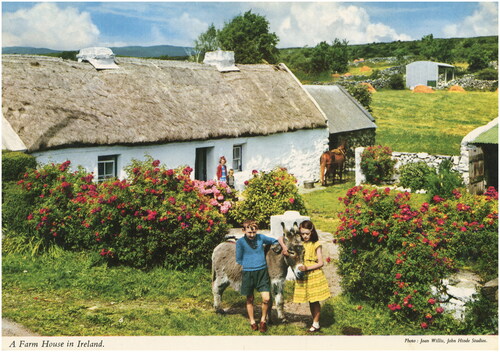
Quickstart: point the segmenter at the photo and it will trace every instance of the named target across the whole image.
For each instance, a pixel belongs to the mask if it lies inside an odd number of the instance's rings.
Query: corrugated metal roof
[[[437,62],[429,61],[415,61],[411,63],[406,65],[407,67],[410,66],[426,65],[437,66],[445,67],[454,68],[455,66],[449,64]]]
[[[8,121],[2,116],[2,150],[17,151],[23,151],[27,150],[25,145],[17,134],[13,129]]]
[[[482,133],[477,137],[474,139],[472,143],[483,144],[498,144],[498,123]]]
[[[328,119],[328,125],[330,134],[372,128],[377,128],[375,120],[371,114],[355,99],[342,87],[337,85],[304,85],[304,87],[316,101]]]

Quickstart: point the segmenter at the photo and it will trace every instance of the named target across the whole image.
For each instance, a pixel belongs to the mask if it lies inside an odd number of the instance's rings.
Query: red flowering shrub
[[[362,153],[360,165],[367,182],[373,184],[379,184],[390,179],[394,173],[394,168],[396,161],[392,157],[392,151],[389,147],[379,146],[370,146],[365,148]]]
[[[429,328],[443,311],[439,306],[438,298],[432,295],[431,286],[440,289],[440,281],[455,270],[459,261],[463,264],[489,263],[489,270],[497,271],[497,243],[497,200],[482,196],[462,196],[458,191],[453,199],[441,201],[433,205],[425,203],[415,209],[410,204],[410,193],[393,193],[388,188],[383,191],[355,186],[347,192],[346,197],[340,199],[346,208],[340,213],[341,223],[335,235],[335,240],[340,246],[339,270],[342,275],[343,288],[351,294],[363,299],[384,303],[398,317],[412,319]],[[484,247],[479,241],[484,242]]]
[[[49,244],[54,243],[71,250],[94,249],[106,260],[110,262],[144,268],[156,265],[164,265],[176,268],[210,264],[212,250],[221,240],[228,228],[220,208],[225,205],[211,205],[213,198],[201,193],[194,181],[190,179],[191,168],[186,167],[175,170],[162,168],[159,161],[150,159],[143,162],[135,161],[127,168],[127,180],[111,180],[98,184],[93,183],[93,176],[81,171],[69,172],[69,161],[59,165],[52,164],[25,174],[19,184],[25,192],[33,196],[34,200],[26,220],[36,237],[42,238]]]
[[[295,177],[287,172],[286,168],[276,168],[269,172],[253,172],[253,177],[244,183],[246,186],[242,194],[243,201],[238,203],[232,217],[235,222],[240,224],[247,219],[252,219],[256,220],[261,228],[269,227],[271,215],[277,215],[289,210],[295,210],[305,214],[306,212],[304,202],[298,191],[297,182]]]
[[[43,239],[44,244],[55,243],[67,249],[76,249],[89,248],[89,236],[82,229],[80,225],[82,215],[80,203],[72,201],[76,197],[88,187],[95,187],[92,182],[94,176],[82,170],[71,172],[69,160],[61,164],[48,164],[39,169],[26,172],[18,184],[32,201],[26,220],[33,233],[39,238]]]
[[[99,194],[89,199],[86,204],[87,217],[86,226],[92,231],[93,239],[102,256],[111,262],[116,262],[142,268],[160,265],[176,268],[210,264],[212,249],[220,242],[227,231],[227,225],[218,205],[211,204],[211,198],[201,193],[193,180],[190,179],[191,168],[185,167],[174,170],[160,167],[159,162],[150,160],[134,162],[126,168],[128,181],[108,181],[99,185]]]

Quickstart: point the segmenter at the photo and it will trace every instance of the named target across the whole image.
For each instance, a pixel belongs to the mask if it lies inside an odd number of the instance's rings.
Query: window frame
[[[102,182],[108,179],[117,178],[118,174],[118,159],[119,155],[114,154],[112,155],[102,155],[98,156],[97,169],[97,181]],[[108,164],[112,164],[113,169],[110,173],[106,173]],[[101,165],[103,165],[103,173],[100,172]]]
[[[244,144],[235,144],[234,146],[233,144],[232,163],[232,167],[235,172],[239,171],[243,171],[243,158]],[[239,155],[237,158],[235,155],[235,150],[239,150]]]

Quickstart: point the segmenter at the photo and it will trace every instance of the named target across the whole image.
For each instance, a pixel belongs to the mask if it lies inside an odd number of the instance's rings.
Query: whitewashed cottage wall
[[[324,128],[306,130],[262,136],[239,138],[234,138],[143,146],[106,146],[82,148],[70,148],[33,153],[39,163],[60,163],[70,159],[74,170],[78,164],[97,175],[97,164],[98,156],[111,155],[119,155],[118,162],[118,178],[125,178],[124,167],[130,164],[132,159],[144,160],[145,154],[149,155],[165,164],[170,168],[187,165],[194,169],[196,148],[211,148],[208,158],[207,165],[209,172],[207,177],[215,179],[216,168],[220,156],[224,155],[228,161],[228,168],[231,168],[233,145],[243,145],[243,171],[235,173],[236,188],[241,189],[244,181],[250,178],[252,170],[267,171],[277,166],[286,167],[290,173],[294,174],[300,183],[309,180],[317,180],[319,176],[319,159],[323,151],[328,150],[328,130]]]

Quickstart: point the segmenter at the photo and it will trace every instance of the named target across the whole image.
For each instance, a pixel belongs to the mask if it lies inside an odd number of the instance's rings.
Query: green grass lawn
[[[10,254],[3,256],[2,304],[3,316],[20,323],[36,333],[47,336],[157,336],[260,335],[251,331],[245,313],[244,297],[230,288],[223,294],[223,307],[231,309],[227,314],[222,316],[215,313],[212,306],[210,269],[200,268],[182,272],[158,268],[148,272],[124,267],[108,267],[98,263],[96,257],[85,253],[60,252],[55,255],[44,255],[37,257]],[[347,327],[356,327],[366,335],[384,335],[439,334],[447,331],[423,331],[414,324],[403,324],[395,322],[387,309],[350,301],[347,297],[338,296],[323,303],[321,324],[324,335],[343,335]],[[271,325],[266,335],[304,335],[309,323],[309,316],[304,323],[296,321],[287,324]],[[287,282],[285,293],[286,301],[291,299],[293,286],[292,282]]]
[[[401,91],[383,90],[372,94],[372,114],[375,118],[377,126],[376,144],[388,146],[399,152],[426,152],[431,154],[448,155],[459,155],[460,142],[467,133],[489,122],[498,116],[498,92],[478,92],[454,93],[443,91],[438,91],[432,94],[414,93],[408,90]]]
[[[9,318],[42,335],[93,336],[165,336],[188,335],[202,336],[209,335],[256,335],[249,328],[245,312],[244,297],[230,288],[223,294],[223,308],[229,308],[229,314],[222,316],[215,313],[212,307],[211,274],[208,268],[191,269],[182,272],[158,268],[148,272],[126,267],[109,267],[102,263],[98,254],[64,252],[60,249],[38,256],[15,254],[3,254],[2,301],[3,317]],[[354,327],[369,335],[450,334],[453,330],[446,329],[423,331],[413,323],[397,323],[386,308],[350,300],[348,296],[341,295],[324,301],[321,322],[324,335],[344,335],[349,328]],[[303,194],[311,218],[322,231],[334,232],[338,224],[337,213],[343,208],[337,198],[343,197],[348,189],[355,185],[352,181]],[[287,324],[271,325],[267,335],[304,335],[309,321],[308,315],[303,323],[296,321]],[[287,282],[285,289],[285,300],[290,302],[294,283]]]
[[[348,175],[348,181],[341,184],[337,184],[318,190],[308,193],[302,195],[305,202],[306,208],[311,219],[315,224],[316,228],[322,231],[327,232],[334,233],[340,221],[337,215],[342,208],[341,203],[337,198],[346,196],[347,190],[355,186],[353,172]]]

